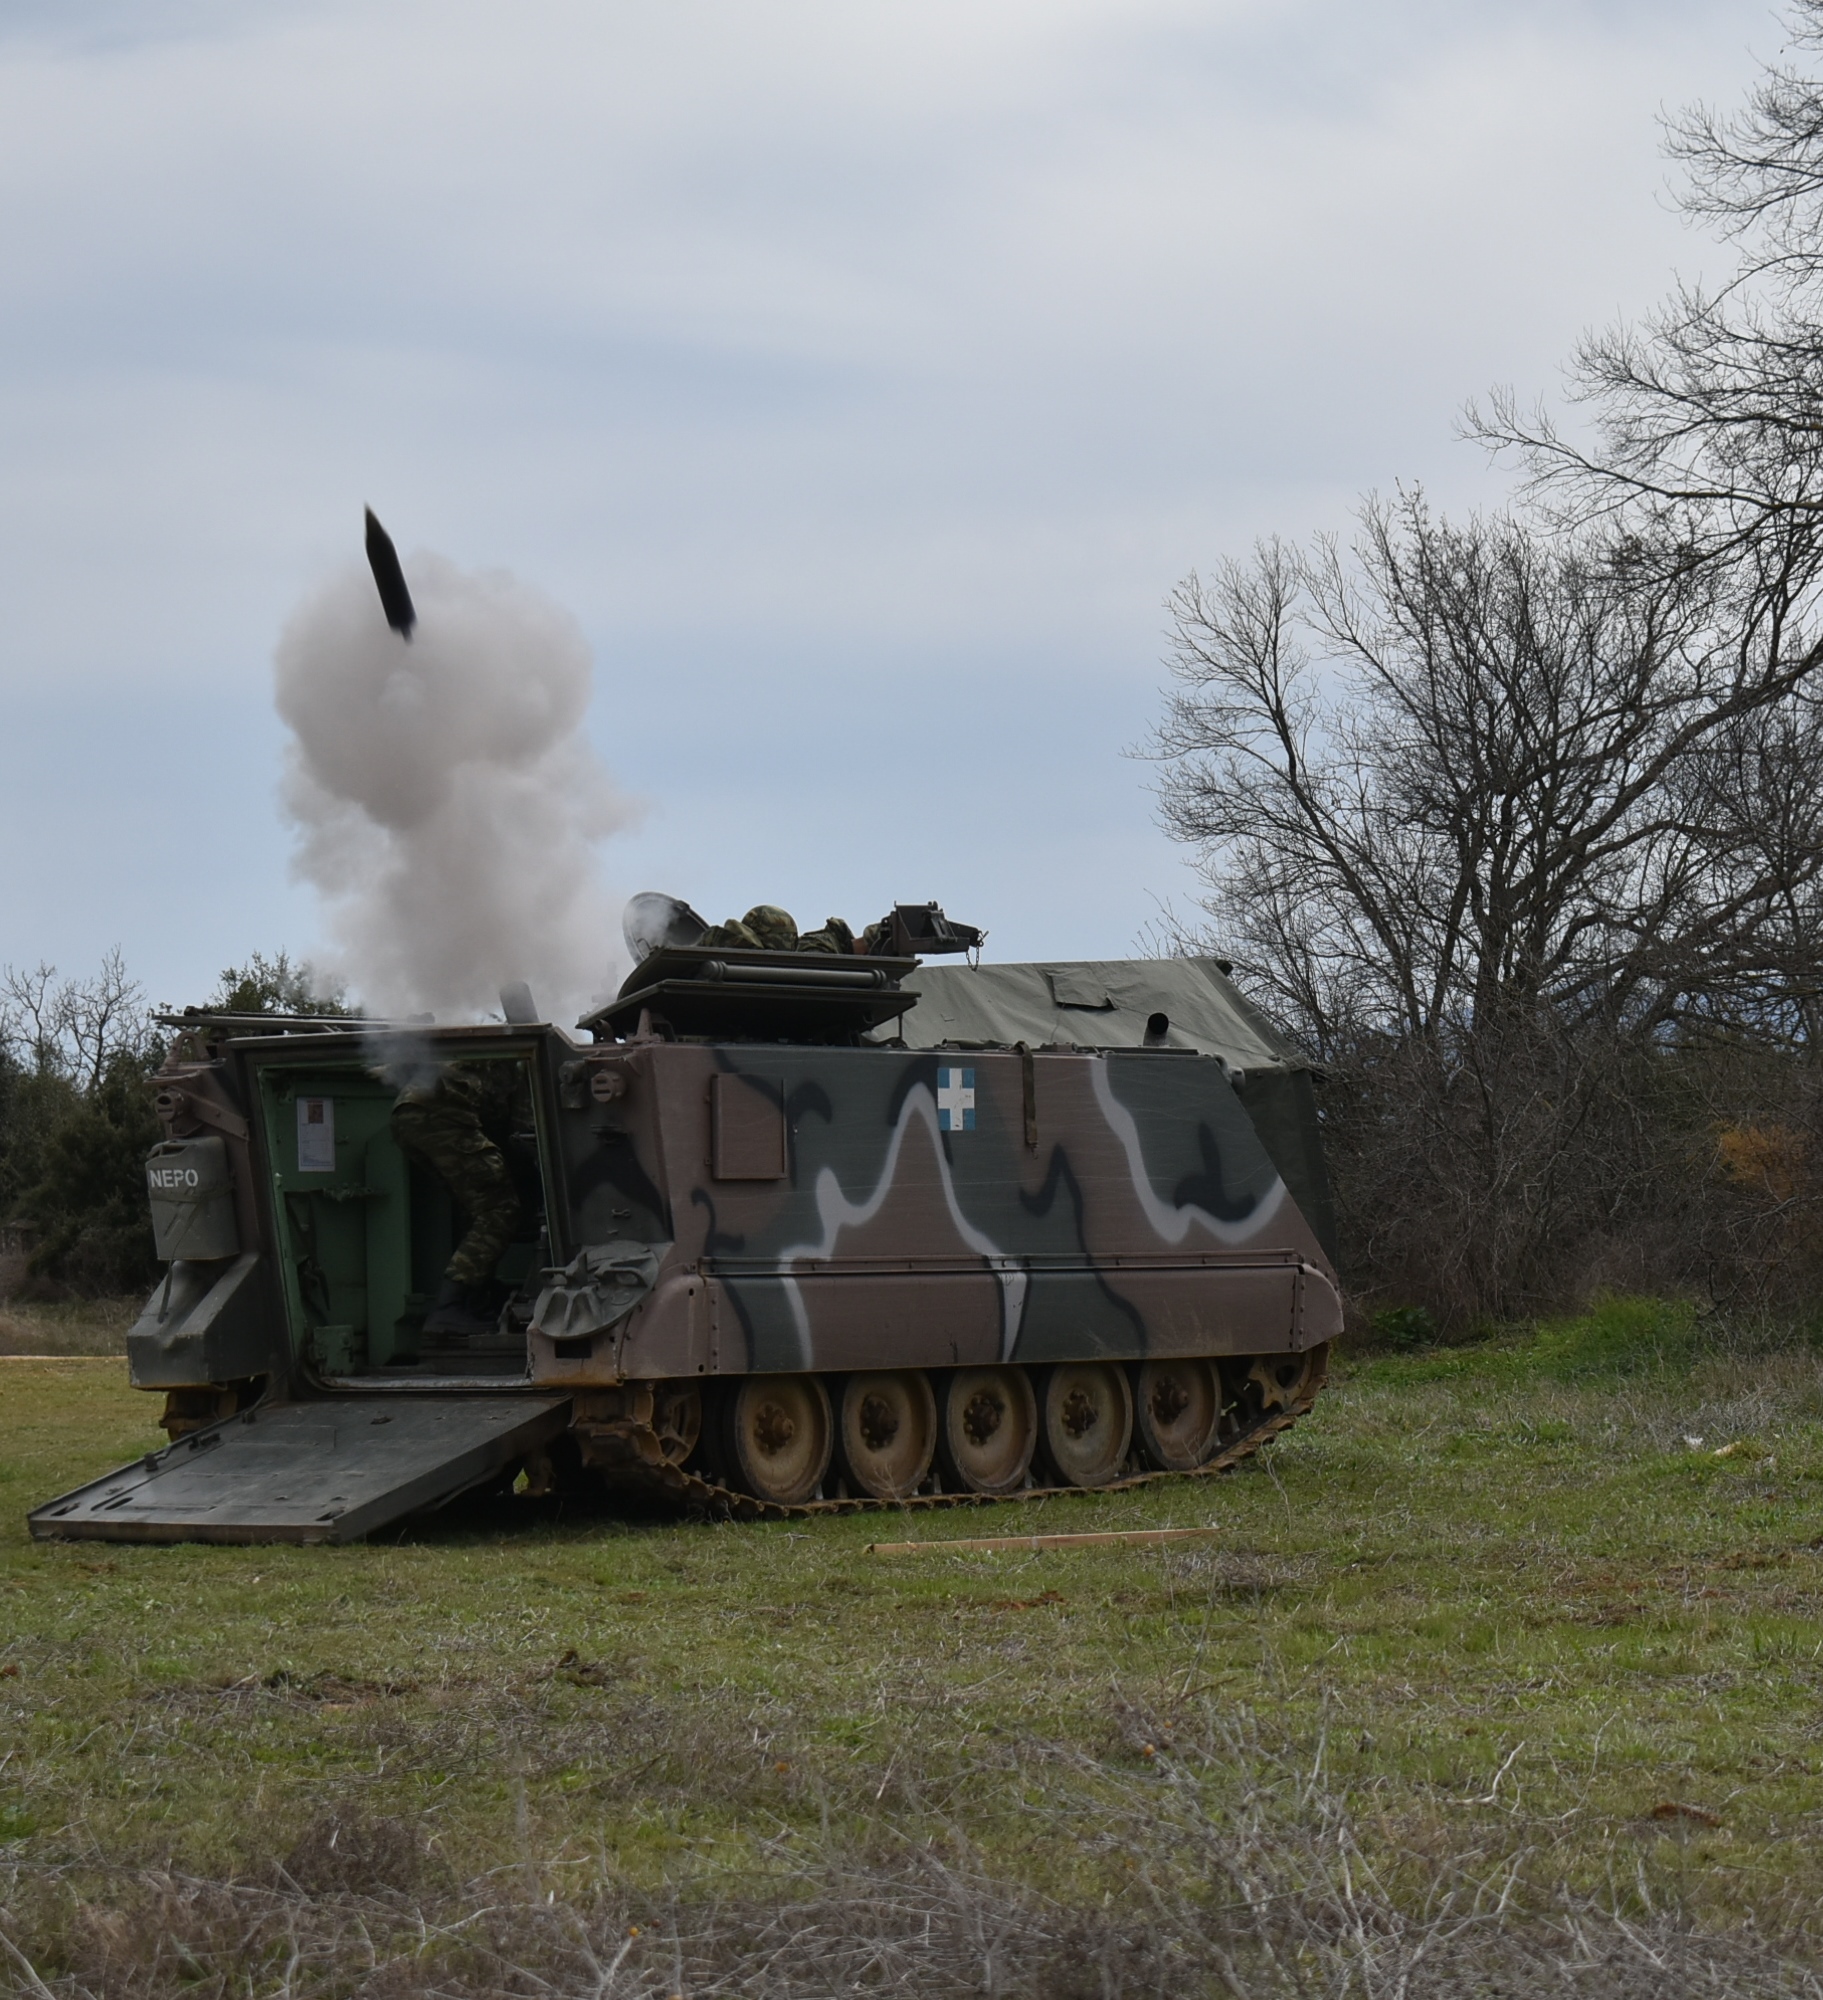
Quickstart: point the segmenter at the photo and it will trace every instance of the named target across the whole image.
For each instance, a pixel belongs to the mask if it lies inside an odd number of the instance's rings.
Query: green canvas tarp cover
[[[1066,1045],[1097,1050],[1145,1046],[1149,1019],[1163,1013],[1168,1024],[1160,1045],[1221,1056],[1233,1069],[1307,1069],[1310,1063],[1239,991],[1211,959],[1185,957],[1172,959],[922,967],[902,984],[920,995],[917,1006],[880,1039],[899,1035],[911,1048],[976,1045],[986,1047]]]
[[[873,1036],[919,1049],[1063,1046],[1094,1050],[1158,1047],[1221,1057],[1233,1073],[1237,1093],[1288,1189],[1333,1261],[1336,1255],[1335,1225],[1309,1059],[1243,996],[1212,959],[1169,959],[923,967],[902,982],[921,996],[915,1008]],[[1159,1014],[1165,1018],[1162,1034],[1148,1042],[1148,1028]]]

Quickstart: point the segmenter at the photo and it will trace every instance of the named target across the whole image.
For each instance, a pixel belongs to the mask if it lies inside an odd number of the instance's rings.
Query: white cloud
[[[1142,771],[1115,754],[1151,717],[1162,596],[1179,573],[1269,530],[1341,524],[1358,489],[1420,475],[1453,501],[1501,490],[1450,429],[1460,401],[1498,378],[1542,390],[1580,327],[1644,305],[1708,252],[1661,200],[1655,114],[1700,93],[1729,101],[1778,29],[1758,0],[1641,4],[1056,0],[467,5],[345,4],[88,9],[10,8],[0,49],[0,688],[33,749],[0,806],[12,850],[53,824],[83,893],[46,901],[18,877],[0,902],[0,956],[90,958],[117,937],[175,992],[254,944],[308,944],[309,909],[287,887],[272,730],[251,723],[286,611],[357,544],[360,504],[372,500],[404,543],[518,571],[574,610],[598,651],[596,741],[654,810],[623,864],[720,912],[764,896],[861,915],[895,895],[939,893],[1019,952],[1119,951],[1183,870],[1148,822]],[[207,915],[158,893],[124,829],[145,810],[199,852],[231,796],[238,837],[216,862]],[[138,742],[150,751],[137,789],[112,780]]]

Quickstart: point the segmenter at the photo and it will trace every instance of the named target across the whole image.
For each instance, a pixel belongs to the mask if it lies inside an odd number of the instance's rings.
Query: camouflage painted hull
[[[581,1241],[605,1243],[634,1236],[664,1245],[654,1289],[578,1367],[563,1368],[566,1320],[547,1309],[533,1332],[536,1376],[574,1382],[707,1375],[1283,1353],[1325,1344],[1341,1331],[1335,1276],[1215,1058],[1178,1054],[966,1053],[656,1044],[596,1060],[625,1087],[599,1114],[565,1128],[567,1178]]]

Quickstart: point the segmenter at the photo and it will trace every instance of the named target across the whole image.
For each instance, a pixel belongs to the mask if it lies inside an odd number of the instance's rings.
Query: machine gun
[[[899,958],[921,957],[975,951],[981,947],[987,933],[981,929],[949,919],[935,900],[924,904],[899,903],[874,927],[869,955]]]

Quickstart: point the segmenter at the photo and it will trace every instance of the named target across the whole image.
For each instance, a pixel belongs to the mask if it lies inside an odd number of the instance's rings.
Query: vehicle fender
[[[260,1254],[247,1251],[234,1258],[220,1261],[175,1260],[129,1331],[127,1343],[131,1384],[146,1389],[192,1387],[243,1380],[271,1372],[271,1316]]]

